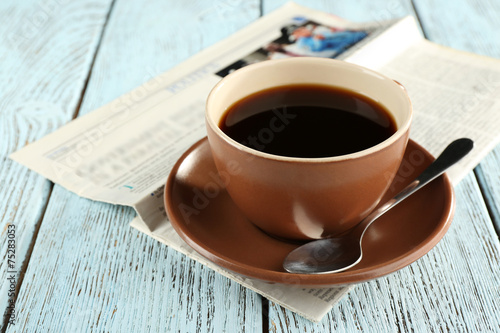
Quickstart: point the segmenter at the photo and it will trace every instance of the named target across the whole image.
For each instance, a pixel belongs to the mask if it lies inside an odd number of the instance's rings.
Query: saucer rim
[[[409,253],[403,254],[384,262],[354,271],[348,270],[337,273],[315,274],[305,274],[289,273],[285,271],[277,271],[256,267],[249,264],[238,262],[210,248],[189,231],[182,222],[178,222],[171,206],[173,186],[178,169],[182,162],[194,151],[204,144],[208,144],[208,140],[205,136],[188,148],[175,163],[167,180],[164,192],[165,209],[174,229],[181,238],[193,249],[208,260],[232,272],[269,283],[279,283],[304,287],[327,287],[358,283],[378,278],[395,272],[413,263],[422,257],[435,247],[439,241],[443,238],[450,226],[454,215],[456,202],[453,186],[446,173],[441,176],[443,181],[442,190],[445,195],[443,206],[443,213],[436,226],[418,246]],[[413,140],[409,139],[406,150],[410,144],[425,154],[427,159],[432,161],[436,159],[425,149]]]

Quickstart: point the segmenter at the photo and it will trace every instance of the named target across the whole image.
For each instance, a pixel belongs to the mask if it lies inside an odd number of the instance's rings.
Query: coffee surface
[[[302,84],[277,87],[261,91],[246,97],[229,107],[221,119],[219,126],[229,137],[246,146],[270,154],[292,157],[313,158],[338,156],[352,153],[369,148],[389,138],[396,130],[395,121],[384,106],[369,98],[353,91],[329,86],[309,84]]]

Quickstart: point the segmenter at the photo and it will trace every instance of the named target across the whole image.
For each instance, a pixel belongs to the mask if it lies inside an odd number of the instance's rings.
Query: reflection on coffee
[[[229,137],[246,146],[270,154],[292,157],[313,158],[339,156],[363,150],[382,142],[395,133],[397,129],[393,118],[384,106],[365,96],[350,90],[329,86],[309,84],[299,84],[272,88],[250,95],[230,106],[222,118],[219,126]]]

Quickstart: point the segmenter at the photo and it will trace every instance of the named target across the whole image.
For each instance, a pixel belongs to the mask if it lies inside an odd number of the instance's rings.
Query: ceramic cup
[[[406,91],[401,85],[389,78],[374,71],[346,62],[329,59],[303,57],[265,61],[242,68],[222,79],[213,89],[209,95],[206,106],[206,121],[208,138],[215,164],[228,192],[235,204],[248,219],[263,231],[280,238],[296,240],[306,240],[330,237],[343,233],[357,224],[374,209],[392,181],[399,167],[407,144],[412,116],[412,106]],[[220,119],[231,105],[249,95],[265,89],[284,85],[309,83],[327,85],[345,88],[364,94],[384,106],[392,114],[397,126],[396,132],[386,140],[365,150],[341,156],[318,158],[303,158],[279,156],[260,152],[245,146],[232,139],[219,128]]]

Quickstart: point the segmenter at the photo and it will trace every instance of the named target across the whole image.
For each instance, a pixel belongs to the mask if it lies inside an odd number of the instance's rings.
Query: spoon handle
[[[353,232],[360,233],[360,237],[363,237],[364,233],[370,224],[387,211],[392,208],[412,194],[445,172],[450,167],[467,155],[473,149],[473,140],[466,138],[462,138],[456,140],[449,144],[436,160],[429,165],[418,177],[395,196],[370,214],[356,226]]]

